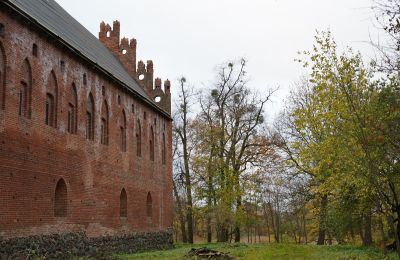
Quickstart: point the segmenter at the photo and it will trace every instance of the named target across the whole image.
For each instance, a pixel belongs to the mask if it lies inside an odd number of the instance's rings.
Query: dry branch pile
[[[202,247],[204,248],[199,248],[197,249],[193,248],[185,255],[186,259],[211,259],[226,260],[230,260],[234,258],[227,253],[226,253],[210,249],[206,248],[208,247]]]

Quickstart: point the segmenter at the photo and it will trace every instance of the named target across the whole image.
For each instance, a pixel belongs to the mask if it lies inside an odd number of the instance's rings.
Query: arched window
[[[0,109],[4,109],[5,107],[5,91],[6,73],[6,58],[2,43],[0,41]]]
[[[124,188],[123,188],[120,195],[120,217],[127,217],[127,194]]]
[[[165,133],[163,133],[162,138],[162,164],[165,164],[166,162],[166,144],[165,137]]]
[[[154,151],[155,147],[154,140],[154,133],[153,128],[151,125],[150,136],[149,142],[150,156],[150,160],[153,161],[154,161]]]
[[[57,183],[55,191],[54,204],[54,216],[57,217],[66,217],[67,215],[68,200],[67,187],[65,181],[61,178]]]
[[[140,158],[141,154],[141,137],[142,139],[141,131],[141,127],[140,120],[137,120],[136,133],[136,140],[137,156],[139,156]]]
[[[102,113],[101,118],[101,144],[108,145],[109,141],[109,133],[108,135],[109,129],[109,119],[108,106],[106,100],[104,100],[101,113]]]
[[[121,151],[126,152],[126,117],[125,112],[123,109],[122,114],[120,121],[120,147]]]
[[[152,218],[152,197],[150,192],[148,192],[147,197],[147,201],[146,206],[147,204],[147,211],[146,209],[147,215],[148,218]]]
[[[91,140],[95,139],[94,138],[94,110],[95,112],[94,105],[94,100],[92,94],[90,93],[88,97],[86,112],[86,139]]]
[[[57,123],[57,93],[58,88],[57,87],[57,83],[54,71],[52,71],[50,75],[47,83],[46,92],[45,113],[45,123],[50,126],[52,127],[56,127]]]
[[[72,86],[69,91],[68,103],[67,114],[68,112],[67,119],[67,129],[68,133],[75,134],[77,133],[77,112],[78,108],[77,107],[78,103],[77,98],[77,94],[76,87],[74,83],[72,83]]]
[[[19,115],[23,117],[30,118],[31,106],[31,102],[32,76],[31,67],[29,63],[28,59],[25,59],[21,68],[21,77],[19,91],[18,95],[19,101],[19,106],[18,110]]]

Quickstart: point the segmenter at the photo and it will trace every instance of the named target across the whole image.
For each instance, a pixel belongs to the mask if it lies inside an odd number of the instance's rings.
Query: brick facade
[[[124,88],[118,81],[101,71],[45,32],[4,6],[0,6],[0,237],[10,237],[85,231],[88,236],[115,235],[136,232],[160,231],[169,229],[172,225],[172,123],[170,117],[170,85],[167,80],[162,91],[160,79],[156,79],[153,88],[153,65],[150,60],[146,66],[141,62],[136,63],[136,40],[119,39],[119,23],[115,21],[113,30],[107,38],[111,26],[101,23],[100,39],[121,62],[132,77],[136,79],[151,99],[162,98],[154,107]]]

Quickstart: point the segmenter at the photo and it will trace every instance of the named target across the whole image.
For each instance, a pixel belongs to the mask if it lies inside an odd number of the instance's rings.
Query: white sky
[[[57,0],[66,10],[97,37],[101,20],[111,24],[113,20],[119,20],[121,24],[121,37],[136,38],[138,43],[137,56],[138,60],[152,59],[154,63],[155,77],[168,78],[172,81],[173,95],[177,78],[183,75],[194,85],[199,88],[209,84],[214,78],[215,67],[225,61],[244,57],[248,59],[248,74],[251,78],[250,86],[261,91],[279,86],[279,90],[268,109],[271,117],[282,108],[284,99],[292,85],[303,73],[302,67],[293,60],[297,57],[297,51],[309,50],[312,46],[316,29],[323,30],[329,28],[340,47],[349,46],[360,51],[367,57],[373,57],[374,51],[368,41],[378,38],[378,30],[374,24],[374,14],[371,8],[373,0],[205,0],[115,0],[111,1],[101,0]]]

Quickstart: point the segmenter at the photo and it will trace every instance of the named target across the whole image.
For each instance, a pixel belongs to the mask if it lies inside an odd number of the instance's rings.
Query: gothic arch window
[[[49,77],[46,88],[45,112],[45,123],[50,126],[55,128],[57,124],[57,96],[58,90],[56,77],[54,71],[52,71],[49,76]]]
[[[126,152],[126,115],[124,110],[122,110],[122,115],[120,121],[120,147],[121,151]]]
[[[109,141],[109,117],[108,106],[106,101],[105,99],[102,106],[101,117],[101,144],[106,145],[108,145]]]
[[[151,126],[150,133],[149,144],[150,156],[150,160],[153,161],[154,161],[154,154],[155,146],[154,133],[153,126]]]
[[[124,188],[123,188],[120,195],[120,217],[125,217],[126,219],[127,215],[127,194]]]
[[[137,152],[137,156],[141,157],[141,140],[142,136],[141,131],[141,125],[140,120],[137,120],[136,135],[136,144]]]
[[[54,204],[54,216],[57,217],[66,217],[67,215],[68,201],[67,187],[65,181],[61,178],[57,183],[55,191]]]
[[[146,210],[147,216],[148,218],[152,218],[152,197],[150,192],[149,191],[147,195]]]
[[[29,62],[28,59],[25,59],[22,65],[21,70],[21,76],[19,86],[18,98],[19,102],[18,112],[20,116],[28,118],[30,118],[31,112],[31,104],[32,82],[32,76],[31,67]]]
[[[86,109],[86,139],[91,140],[95,139],[94,138],[94,115],[95,108],[94,110],[94,100],[92,94],[90,93],[88,97]]]
[[[74,83],[72,83],[72,85],[69,91],[68,103],[67,112],[67,129],[68,133],[75,134],[77,133],[77,119],[78,113],[77,115],[78,107],[77,92],[76,87]]]
[[[162,164],[164,165],[166,162],[166,146],[165,133],[163,133],[162,138]]]
[[[0,109],[4,109],[5,107],[5,91],[6,73],[6,58],[2,43],[0,41]]]

